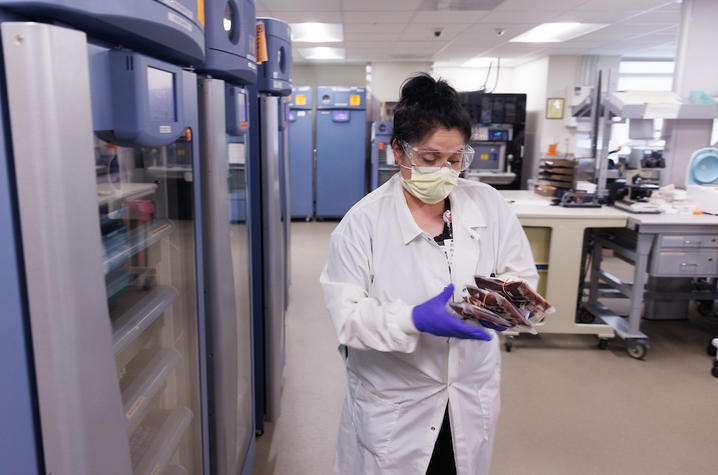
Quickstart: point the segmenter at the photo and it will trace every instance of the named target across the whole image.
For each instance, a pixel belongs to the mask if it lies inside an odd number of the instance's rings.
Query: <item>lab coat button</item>
[[[435,426],[431,426],[431,430],[434,431],[436,430]]]

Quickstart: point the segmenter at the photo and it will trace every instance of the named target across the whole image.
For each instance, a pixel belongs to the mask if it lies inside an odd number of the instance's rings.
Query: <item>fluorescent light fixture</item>
[[[298,42],[322,43],[333,42],[343,42],[343,24],[337,24],[308,22],[306,23],[299,23],[291,24],[292,35],[292,42]]]
[[[608,26],[608,24],[599,24],[583,23],[568,22],[564,23],[544,23],[510,40],[510,42],[537,43],[547,43],[567,41],[595,31]]]
[[[498,59],[495,57],[475,57],[462,64],[462,67],[472,67],[477,68],[488,67],[491,63],[495,63]]]
[[[306,60],[341,60],[345,59],[345,48],[321,47],[312,47],[310,48],[299,48],[300,53]]]

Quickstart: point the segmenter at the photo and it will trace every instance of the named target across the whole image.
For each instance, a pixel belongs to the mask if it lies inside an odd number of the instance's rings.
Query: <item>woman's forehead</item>
[[[443,127],[439,127],[428,135],[420,142],[414,145],[422,149],[447,150],[461,149],[465,145],[462,133],[457,129],[447,129]]]

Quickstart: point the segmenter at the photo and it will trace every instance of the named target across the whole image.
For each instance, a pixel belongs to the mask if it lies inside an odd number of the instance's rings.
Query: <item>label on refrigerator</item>
[[[306,116],[306,111],[298,111],[297,114],[297,116],[302,117]]]
[[[162,0],[163,3],[177,11],[181,13],[186,17],[193,18],[194,14],[191,10],[183,5],[177,0]],[[198,8],[199,6],[199,1],[198,3]],[[199,12],[199,7],[198,9],[198,14]]]
[[[243,165],[246,163],[245,152],[245,145],[240,143],[229,143],[228,146],[228,160],[230,164],[239,164]]]
[[[159,133],[163,134],[167,134],[172,133],[172,126],[164,125],[163,126],[159,126]]]
[[[193,32],[193,27],[191,23],[180,16],[172,12],[168,12],[168,20],[173,23],[185,29],[190,32]]]

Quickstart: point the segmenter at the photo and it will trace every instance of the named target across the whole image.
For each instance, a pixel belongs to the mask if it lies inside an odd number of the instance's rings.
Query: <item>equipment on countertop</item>
[[[578,191],[568,191],[562,194],[560,200],[556,198],[557,204],[563,207],[578,208],[599,208],[603,205],[599,202],[598,196],[594,193],[589,193]]]
[[[658,185],[649,182],[639,175],[634,175],[631,180],[631,184],[627,184],[625,188],[617,194],[619,199],[612,204],[616,207],[632,213],[649,214],[658,214],[662,212],[658,206],[650,203],[648,199],[654,191],[658,190]]]
[[[690,164],[687,172],[686,185],[688,194],[691,199],[696,202],[697,210],[707,213],[718,214],[718,148],[704,148],[697,151],[692,155]]]

